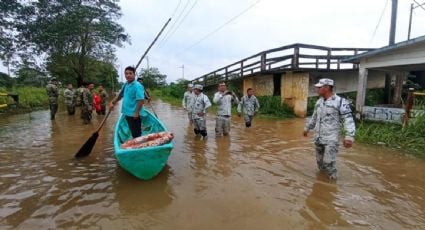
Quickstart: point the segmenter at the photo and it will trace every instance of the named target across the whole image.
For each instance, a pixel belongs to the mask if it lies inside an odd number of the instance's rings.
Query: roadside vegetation
[[[281,118],[290,118],[294,117],[293,109],[281,102],[281,98],[278,96],[258,96],[258,98],[260,105],[259,115],[264,117]],[[152,91],[154,97],[159,98],[173,105],[177,106],[181,106],[182,100],[183,95],[186,90],[187,85],[190,81],[180,80],[175,83],[172,83],[168,85],[162,86],[153,90]],[[212,90],[208,90],[204,92],[209,98],[211,100],[212,106],[209,111],[214,113],[218,107],[212,102],[213,96],[216,91]],[[238,91],[239,100],[243,96]],[[236,106],[233,107],[233,112],[236,113]],[[231,85],[229,85],[229,89],[235,88]]]

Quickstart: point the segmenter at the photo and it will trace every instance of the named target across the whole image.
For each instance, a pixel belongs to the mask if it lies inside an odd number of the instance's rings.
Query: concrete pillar
[[[293,108],[296,116],[301,117],[305,117],[307,114],[307,105],[309,90],[309,73],[298,73],[288,72],[282,76],[281,85],[281,94],[282,102],[288,105]]]
[[[357,93],[356,102],[356,108],[357,112],[356,117],[358,119],[360,119],[362,115],[363,109],[365,102],[366,93],[368,76],[368,69],[365,68],[360,65],[359,72],[359,76]]]
[[[405,78],[405,74],[403,73],[397,72],[399,73],[395,73],[395,86],[394,91],[393,104],[398,107],[401,106],[401,99],[403,87],[403,83]]]

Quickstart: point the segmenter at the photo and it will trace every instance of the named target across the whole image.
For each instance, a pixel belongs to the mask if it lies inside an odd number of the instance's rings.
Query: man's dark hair
[[[125,68],[125,71],[129,70],[133,72],[134,74],[135,72],[136,71],[134,67],[130,66],[129,66]]]
[[[247,92],[251,90],[252,90],[252,88],[248,88],[247,91]]]

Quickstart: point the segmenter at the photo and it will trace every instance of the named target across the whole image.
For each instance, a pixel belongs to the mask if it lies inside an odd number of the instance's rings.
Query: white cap
[[[188,88],[192,88],[193,86],[192,82],[191,84],[190,82],[187,86]]]
[[[334,81],[331,79],[326,78],[322,78],[322,80],[321,78],[317,84],[315,84],[315,87],[322,87],[327,85],[330,86],[334,86]]]
[[[197,84],[194,86],[194,90],[195,89],[203,90],[203,86],[199,84]]]

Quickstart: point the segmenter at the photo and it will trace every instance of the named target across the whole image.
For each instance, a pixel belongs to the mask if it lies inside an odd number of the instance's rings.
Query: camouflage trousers
[[[336,168],[336,158],[338,151],[338,145],[336,144],[322,144],[317,142],[315,143],[316,153],[316,159],[319,170],[324,171],[328,174],[329,177],[336,178],[337,169]]]
[[[248,115],[244,114],[244,119],[246,127],[251,127],[252,121],[254,116],[252,115]]]
[[[92,116],[92,107],[90,106],[83,106],[82,109],[82,114],[81,114],[83,121],[84,124],[89,124],[91,122]]]
[[[231,118],[230,116],[222,116],[218,115],[216,118],[216,123],[215,130],[216,136],[230,135],[229,134],[230,130],[230,126]]]
[[[49,106],[50,110],[51,120],[54,120],[55,118],[55,114],[57,113],[58,107],[58,98],[56,97],[49,97]]]
[[[73,104],[67,104],[67,110],[69,115],[74,115],[75,113],[75,105]]]
[[[200,134],[205,137],[206,135],[207,137],[206,124],[206,119],[204,118],[200,118],[196,119],[193,119],[193,121],[194,131],[196,135]]]
[[[192,116],[192,112],[187,112],[188,116],[189,123],[192,124],[193,122]]]
[[[58,109],[58,104],[56,103],[51,103],[49,104],[50,110],[51,120],[54,120],[55,119],[55,115]]]

